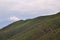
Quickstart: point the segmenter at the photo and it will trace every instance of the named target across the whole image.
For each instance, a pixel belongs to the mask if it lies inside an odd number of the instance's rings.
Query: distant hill
[[[60,12],[54,15],[44,16],[37,17],[32,19],[25,20],[21,20],[13,23],[7,26],[0,30],[0,40],[60,40]]]

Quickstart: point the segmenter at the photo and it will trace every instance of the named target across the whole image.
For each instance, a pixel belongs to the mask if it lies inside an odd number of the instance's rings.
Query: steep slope
[[[59,36],[60,38],[60,12],[54,15],[44,16],[43,16],[32,19],[26,20],[21,20],[13,23],[0,30],[0,40],[60,40]]]

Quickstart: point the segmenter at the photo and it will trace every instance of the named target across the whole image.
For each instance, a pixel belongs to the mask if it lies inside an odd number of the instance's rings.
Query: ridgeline
[[[60,12],[58,13],[53,15],[43,16],[38,17],[31,19],[25,20],[21,20],[13,23],[7,26],[0,30],[0,40],[60,40]]]

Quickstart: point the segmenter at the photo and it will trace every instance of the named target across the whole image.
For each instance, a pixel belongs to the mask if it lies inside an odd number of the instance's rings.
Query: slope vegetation
[[[0,30],[0,40],[60,40],[60,12],[54,15],[44,16],[33,18],[35,19],[22,20],[15,22],[7,26]]]

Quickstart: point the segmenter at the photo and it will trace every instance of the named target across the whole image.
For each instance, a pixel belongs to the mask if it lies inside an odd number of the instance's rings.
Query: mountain
[[[18,21],[8,25],[2,29],[0,29],[0,40],[60,40],[60,11],[59,13],[52,15],[44,16],[40,16],[32,19],[22,20]]]

